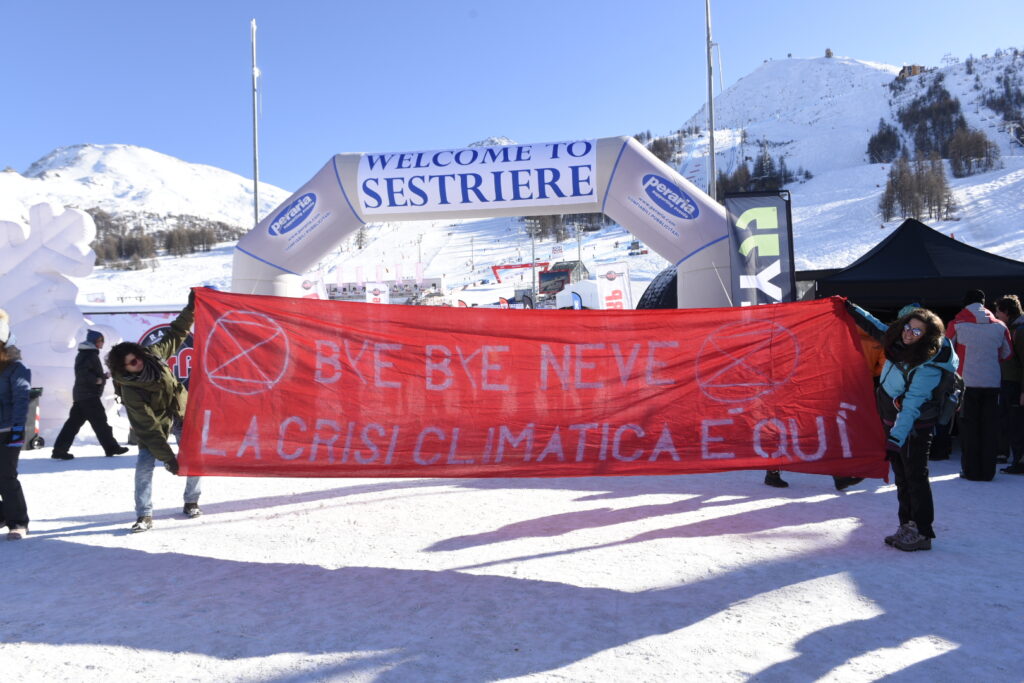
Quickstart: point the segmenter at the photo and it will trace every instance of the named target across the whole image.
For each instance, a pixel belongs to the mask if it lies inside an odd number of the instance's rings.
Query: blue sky
[[[261,88],[260,144],[261,180],[295,191],[336,152],[410,151],[462,146],[495,134],[523,142],[543,142],[673,130],[697,111],[706,97],[704,1],[630,2],[623,0],[437,0],[431,3],[410,0],[249,2],[225,0],[180,0],[174,3],[0,0],[0,165],[21,171],[57,146],[81,143],[140,145],[187,161],[214,165],[251,178],[252,156],[249,20],[256,17]],[[838,55],[885,63],[939,65],[946,52],[962,58],[1013,46],[1024,48],[1024,2],[1013,0],[858,2],[712,0],[713,34],[720,46],[726,88],[769,58],[820,57],[828,46]]]

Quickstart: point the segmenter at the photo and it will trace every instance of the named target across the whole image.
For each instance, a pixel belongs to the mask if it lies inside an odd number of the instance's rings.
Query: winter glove
[[[10,430],[7,446],[14,448],[20,448],[24,446],[24,426],[15,426]]]
[[[902,446],[892,439],[891,438],[886,441],[886,453],[887,457],[891,459],[899,456],[902,450]]]
[[[177,458],[172,457],[172,458],[164,463],[164,466],[167,471],[174,475],[177,475],[179,471],[179,464]]]
[[[186,308],[188,310],[194,310],[195,296],[195,289],[191,289],[188,296],[188,300]]]
[[[852,315],[856,315],[856,309],[854,304],[848,299],[844,299],[844,304],[847,311],[849,313]]]

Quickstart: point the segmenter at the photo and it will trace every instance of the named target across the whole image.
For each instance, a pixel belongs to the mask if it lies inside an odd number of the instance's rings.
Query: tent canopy
[[[950,238],[913,219],[908,219],[889,236],[845,269],[818,281],[818,297],[842,295],[867,308],[896,309],[914,301],[933,309],[960,308],[965,291],[980,288],[991,299],[1010,293],[1020,293],[1024,288],[1024,263],[989,253]]]

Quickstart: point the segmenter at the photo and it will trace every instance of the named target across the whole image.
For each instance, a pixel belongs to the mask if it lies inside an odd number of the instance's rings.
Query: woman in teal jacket
[[[896,533],[885,538],[886,543],[902,550],[928,550],[935,535],[933,530],[934,510],[928,471],[928,457],[939,408],[935,391],[946,373],[955,372],[960,361],[944,333],[942,319],[927,309],[915,308],[903,314],[892,325],[886,325],[860,307],[848,302],[848,309],[859,326],[881,342],[886,356],[877,393],[878,407],[887,435],[887,453],[892,465],[899,504],[899,528]]]

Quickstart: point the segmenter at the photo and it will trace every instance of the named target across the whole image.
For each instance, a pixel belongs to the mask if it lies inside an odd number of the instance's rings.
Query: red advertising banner
[[[182,475],[332,477],[534,477],[703,473],[740,469],[770,469],[879,478],[887,475],[883,434],[856,333],[840,299],[725,309],[614,311],[523,311],[383,305],[242,295],[199,289],[196,296],[195,359],[180,457]]]

